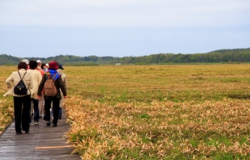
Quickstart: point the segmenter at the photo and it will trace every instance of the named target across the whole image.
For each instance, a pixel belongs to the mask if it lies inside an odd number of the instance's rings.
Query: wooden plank
[[[69,145],[66,145],[62,146],[39,146],[35,147],[35,150],[41,150],[54,149],[67,148],[73,148],[73,146]]]
[[[30,159],[39,160],[37,159],[70,160],[81,160],[80,156],[76,154],[71,154],[74,149],[72,145],[68,144],[64,136],[67,131],[69,130],[70,126],[66,122],[64,111],[62,119],[58,121],[57,127],[51,127],[46,126],[46,122],[41,118],[39,123],[36,127],[33,122],[30,125],[30,133],[24,133],[20,135],[16,135],[15,130],[14,122],[13,121],[0,137],[0,159],[2,160],[9,159],[13,160],[18,159],[18,160],[23,159],[27,160]]]

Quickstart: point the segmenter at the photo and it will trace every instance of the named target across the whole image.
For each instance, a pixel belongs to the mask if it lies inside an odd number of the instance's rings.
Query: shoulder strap
[[[53,77],[52,78],[54,82],[55,80],[54,79],[58,73],[56,73],[56,75],[55,73]]]
[[[20,79],[22,79],[20,74],[19,71],[18,72]]]
[[[21,76],[19,70],[18,73],[20,77],[21,81],[22,80],[27,72],[27,70],[24,74],[22,78]]]
[[[20,80],[23,80],[24,77],[27,72],[27,70],[24,74],[22,78],[19,71],[18,70],[19,77],[20,75]],[[28,89],[29,91],[29,87],[28,85]]]

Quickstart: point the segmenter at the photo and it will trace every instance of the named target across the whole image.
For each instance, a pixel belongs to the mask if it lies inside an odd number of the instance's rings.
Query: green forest
[[[143,65],[148,64],[164,64],[187,63],[241,63],[250,62],[250,48],[246,48],[242,49],[227,49],[217,50],[206,53],[180,54],[166,53],[153,54],[151,55],[134,57],[134,56],[121,57],[103,56],[105,57],[91,56],[83,56],[85,57],[70,55],[60,55],[52,57],[42,58],[44,57],[15,57],[10,55],[4,54],[0,54],[0,65],[15,65],[19,63],[22,59],[26,58],[30,60],[32,59],[35,60],[40,59],[43,63],[47,63],[53,60],[55,60],[64,65],[73,65],[77,66],[94,65],[104,65],[127,64],[134,64],[138,65],[143,64]]]

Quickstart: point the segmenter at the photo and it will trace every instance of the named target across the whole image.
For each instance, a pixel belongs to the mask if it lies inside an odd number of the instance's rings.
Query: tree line
[[[91,56],[83,56],[85,57],[70,55],[57,55],[59,56],[45,58],[41,57],[15,57],[10,55],[2,54],[0,56],[0,65],[15,65],[19,63],[22,59],[26,58],[31,60],[31,59],[35,60],[40,59],[42,62],[47,63],[53,60],[55,60],[65,65],[74,65],[78,66],[91,65],[105,65],[126,64],[154,64],[187,63],[235,63],[250,62],[250,47],[245,49],[227,49],[217,50],[210,52],[206,53],[184,54],[162,53],[145,56],[141,56],[135,57],[133,56],[121,57],[103,56],[105,57]]]

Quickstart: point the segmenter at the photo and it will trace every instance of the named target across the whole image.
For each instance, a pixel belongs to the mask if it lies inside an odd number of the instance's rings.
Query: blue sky
[[[20,0],[0,1],[0,54],[6,54],[19,57],[49,57],[59,55],[94,56],[112,56],[116,57],[135,56],[141,56],[160,53],[204,53],[220,49],[250,48],[250,0],[141,0],[93,0],[89,1],[73,0],[44,0],[40,1]]]

